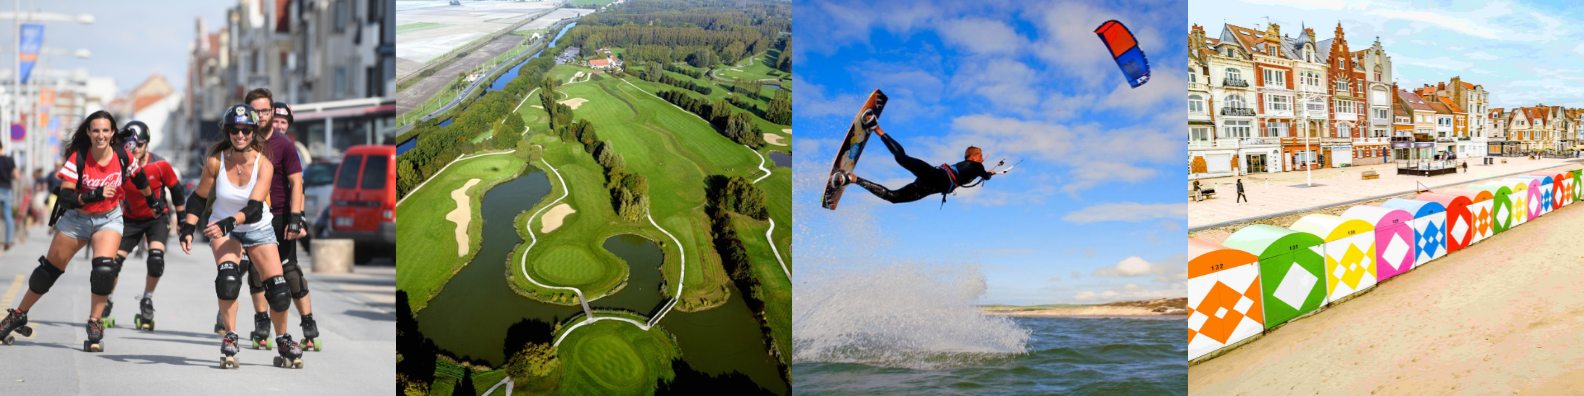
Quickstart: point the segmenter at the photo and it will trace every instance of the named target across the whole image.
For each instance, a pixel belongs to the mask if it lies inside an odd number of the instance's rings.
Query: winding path
[[[541,157],[541,162],[555,174],[563,189],[563,195],[537,211],[527,219],[525,226],[530,236],[530,243],[525,249],[520,264],[520,270],[524,278],[536,285],[544,288],[562,290],[570,290],[577,294],[580,303],[588,319],[578,322],[567,329],[554,341],[553,346],[558,347],[560,342],[575,329],[587,324],[603,320],[615,320],[630,323],[645,331],[649,330],[665,316],[681,298],[685,279],[685,250],[679,240],[673,235],[656,223],[650,215],[646,215],[650,223],[673,240],[679,251],[679,277],[675,296],[655,317],[650,319],[646,324],[630,319],[618,317],[596,317],[588,304],[588,300],[578,288],[550,286],[538,282],[528,275],[526,268],[526,260],[528,253],[537,241],[531,226],[533,219],[540,216],[546,209],[554,206],[568,196],[570,189],[557,169]]]
[[[775,228],[775,223],[773,218],[769,218],[770,226],[766,233],[766,238],[771,248],[773,253],[781,266],[790,283],[791,277],[789,269],[786,267],[784,262],[773,241],[772,234]]]

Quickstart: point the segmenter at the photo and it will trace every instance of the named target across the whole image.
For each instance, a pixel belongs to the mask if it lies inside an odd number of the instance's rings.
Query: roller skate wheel
[[[274,358],[273,356],[273,366],[278,367],[282,367],[282,362],[283,358],[279,356],[275,356]]]
[[[313,343],[313,350],[317,352],[322,350],[322,340],[314,340]]]
[[[294,369],[302,369],[303,367],[303,363],[301,359],[296,359],[291,362]]]
[[[14,337],[10,335],[7,335],[3,340],[4,345],[10,346],[9,345],[14,345]]]
[[[258,341],[254,339],[251,343],[252,349],[256,350],[260,349],[260,345]]]
[[[101,318],[101,324],[105,327],[115,327],[115,319],[113,318]]]
[[[31,337],[33,333],[33,329],[29,326],[19,326],[14,332],[21,334],[25,337]]]

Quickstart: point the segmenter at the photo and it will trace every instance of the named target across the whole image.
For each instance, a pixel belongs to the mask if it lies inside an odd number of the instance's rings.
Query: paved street
[[[1471,159],[1468,172],[1430,177],[1397,175],[1395,165],[1387,164],[1315,170],[1312,176],[1315,187],[1304,188],[1305,172],[1301,171],[1242,176],[1248,202],[1245,206],[1236,204],[1235,176],[1200,180],[1207,187],[1214,187],[1217,192],[1214,199],[1198,202],[1189,201],[1189,230],[1215,225],[1254,219],[1291,211],[1334,205],[1345,202],[1388,195],[1407,193],[1418,190],[1418,183],[1433,189],[1445,186],[1485,181],[1511,174],[1522,174],[1546,169],[1569,170],[1581,168],[1578,160],[1547,159],[1531,160],[1526,157],[1508,157],[1505,165],[1498,157],[1494,165],[1477,165],[1479,158]],[[1361,172],[1374,169],[1381,176],[1375,180],[1361,180]]]
[[[167,253],[166,270],[155,296],[156,332],[131,329],[146,271],[144,259],[128,259],[123,269],[118,290],[112,296],[117,327],[106,329],[105,353],[82,352],[89,303],[88,262],[80,252],[54,286],[30,311],[30,325],[36,329],[31,339],[18,336],[16,345],[0,346],[0,395],[80,394],[85,395],[195,394],[386,395],[394,392],[394,267],[389,264],[356,267],[356,274],[328,275],[311,273],[311,259],[303,262],[324,347],[322,352],[305,352],[303,370],[276,368],[270,364],[277,351],[244,349],[238,354],[240,370],[219,369],[220,337],[212,332],[216,309],[214,282],[216,271],[208,245],[196,247],[192,255],[183,254],[176,244]],[[45,228],[31,229],[31,239],[0,255],[0,307],[16,307],[27,288],[27,280],[49,243]],[[241,298],[237,326],[244,338],[252,325],[250,301]],[[295,308],[291,310],[290,332],[300,343],[302,333]]]

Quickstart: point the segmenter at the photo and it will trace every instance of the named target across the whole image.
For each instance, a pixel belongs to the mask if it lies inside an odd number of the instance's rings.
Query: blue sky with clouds
[[[1089,303],[1185,295],[1185,173],[1182,129],[1185,56],[1184,2],[825,1],[795,1],[795,168],[794,205],[798,222],[794,255],[800,283],[853,268],[900,263],[925,267],[975,266],[984,274],[986,290],[981,302],[1014,304]],[[968,144],[983,147],[989,163],[1004,157],[1025,160],[1013,173],[956,194],[942,209],[937,195],[911,204],[889,205],[856,186],[849,187],[837,212],[818,207],[819,196],[840,140],[867,95],[878,87],[891,97],[880,124],[915,156],[931,163],[957,162]],[[1151,62],[1152,80],[1141,88],[1130,89],[1093,29],[1113,18],[1130,27]],[[855,173],[896,189],[912,180],[877,140],[867,149]]]
[[[237,1],[179,0],[153,2],[97,0],[22,1],[25,11],[30,3],[35,11],[70,15],[91,14],[97,19],[92,25],[72,22],[45,22],[44,46],[71,51],[86,49],[92,53],[91,59],[83,59],[68,55],[41,55],[50,68],[68,70],[84,69],[92,76],[114,77],[121,91],[130,90],[154,73],[162,73],[174,88],[184,88],[188,48],[193,41],[196,17],[202,16],[207,19],[208,29],[212,32],[224,23],[225,9],[236,6]],[[11,28],[11,21],[0,21],[0,47],[14,47],[15,37]],[[11,2],[0,2],[0,11],[11,12]],[[0,68],[11,69],[12,65],[8,62]]]
[[[1544,105],[1584,106],[1584,47],[1584,7],[1577,2],[1471,1],[1320,0],[1299,2],[1275,1],[1193,0],[1188,7],[1189,23],[1204,25],[1208,36],[1219,36],[1223,22],[1262,30],[1267,24],[1266,19],[1283,27],[1283,32],[1297,32],[1300,24],[1316,29],[1317,40],[1329,39],[1338,23],[1342,24],[1352,49],[1359,50],[1370,46],[1377,36],[1392,59],[1400,87],[1407,89],[1449,80],[1460,75],[1464,81],[1482,85],[1490,92],[1491,108]]]

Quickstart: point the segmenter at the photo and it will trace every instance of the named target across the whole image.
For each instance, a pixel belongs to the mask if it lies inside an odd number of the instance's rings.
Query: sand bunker
[[[578,98],[569,99],[560,101],[558,103],[566,104],[570,108],[574,110],[578,109],[583,103],[588,102],[588,99]]]
[[[771,145],[782,146],[787,146],[787,144],[783,142],[783,138],[781,136],[772,134],[764,134],[763,136],[765,141]]]
[[[792,133],[792,129],[788,128],[784,129],[781,131],[788,134],[790,134]]]
[[[567,203],[562,203],[548,210],[542,219],[542,224],[541,233],[548,233],[558,228],[562,225],[564,218],[569,215],[576,212]]]
[[[458,244],[458,256],[465,256],[469,247],[467,230],[471,216],[470,217],[469,198],[466,194],[467,190],[481,181],[475,178],[470,180],[463,186],[455,190],[451,194],[452,198],[457,202],[457,208],[446,215],[446,219],[457,224],[455,231]]]

